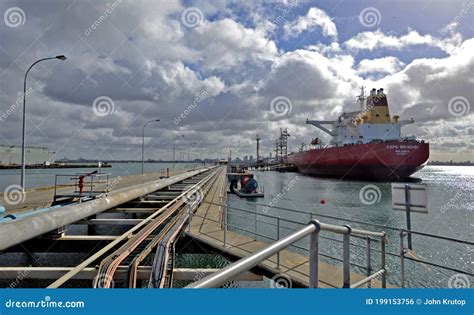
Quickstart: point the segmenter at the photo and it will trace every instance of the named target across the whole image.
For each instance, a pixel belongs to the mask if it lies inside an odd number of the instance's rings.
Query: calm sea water
[[[312,217],[323,222],[341,225],[345,224],[374,231],[386,231],[388,238],[387,248],[391,252],[398,255],[400,246],[399,231],[351,222],[357,221],[397,228],[406,228],[405,212],[391,210],[391,183],[373,183],[358,181],[343,181],[308,177],[297,173],[256,172],[256,178],[260,186],[264,186],[265,198],[255,200],[241,199],[233,195],[229,195],[229,223],[251,232],[239,231],[250,236],[255,229],[255,212],[258,219],[267,223],[257,222],[257,233],[274,239],[277,235],[276,220],[265,216],[279,216],[284,219],[307,223]],[[412,213],[412,230],[427,233],[472,241],[474,228],[473,214],[474,206],[473,193],[474,167],[446,166],[428,166],[415,175],[427,186],[429,214]],[[418,258],[472,272],[473,248],[468,246],[421,236],[413,236],[413,255]],[[408,286],[426,286],[447,287],[449,278],[453,273],[439,268],[417,263],[406,262]],[[323,239],[321,244],[323,253],[338,258],[342,258],[342,248],[339,242]],[[398,271],[400,267],[399,258],[389,255],[388,262],[391,283],[399,284]],[[352,248],[352,261],[366,267],[366,251],[361,248]],[[376,192],[378,201],[371,205],[364,204],[361,193],[365,189],[370,188]],[[291,234],[291,229],[300,228],[301,225],[285,223],[281,220],[280,236]],[[308,214],[301,214],[281,209],[273,208],[267,205],[298,210]],[[374,251],[374,268],[378,267],[379,255]],[[241,212],[234,208],[249,209],[253,214]],[[336,259],[322,258],[329,262],[339,264]],[[340,235],[324,234],[332,238],[341,239]],[[307,248],[308,241],[304,240],[298,244]],[[323,216],[333,216],[341,219],[331,219]],[[259,240],[269,240],[265,237],[258,236]],[[353,239],[353,242],[363,245],[360,241]]]

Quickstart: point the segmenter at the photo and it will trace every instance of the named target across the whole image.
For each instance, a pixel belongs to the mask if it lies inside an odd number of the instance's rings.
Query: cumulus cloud
[[[454,34],[448,38],[438,38],[428,34],[423,36],[414,30],[409,31],[408,33],[399,37],[392,35],[386,35],[380,30],[376,31],[369,31],[360,33],[355,36],[344,43],[347,48],[358,50],[374,50],[384,48],[399,50],[410,46],[421,45],[436,47],[448,53],[454,53],[461,43],[463,39],[459,33]]]
[[[474,39],[468,39],[459,48],[455,54],[445,58],[434,58],[418,59],[407,65],[403,71],[397,73],[379,80],[378,83],[387,87],[395,100],[394,109],[409,113],[417,113],[418,119],[425,121],[436,121],[440,119],[455,120],[461,119],[454,116],[449,113],[448,106],[449,100],[456,96],[462,96],[468,99],[471,104],[473,101],[473,94],[470,88],[474,82],[472,75],[474,68],[474,56],[471,52],[474,48]],[[473,116],[465,116],[466,119],[471,119]],[[425,110],[420,111],[421,107]]]
[[[292,136],[289,144],[293,148],[319,134],[317,130],[304,124],[306,118],[333,120],[343,111],[356,110],[355,99],[361,85],[386,89],[393,114],[399,114],[404,119],[414,117],[418,123],[406,127],[404,133],[413,134],[433,143],[434,154],[472,154],[472,110],[462,116],[452,116],[447,105],[453,97],[462,96],[473,106],[474,38],[464,40],[453,25],[444,33],[421,34],[412,29],[400,37],[379,31],[359,33],[346,42],[338,42],[337,21],[318,8],[309,8],[308,13],[282,25],[276,25],[271,18],[284,14],[285,20],[296,13],[290,10],[267,13],[274,8],[258,2],[250,4],[199,1],[194,4],[202,11],[203,20],[191,29],[181,21],[181,15],[186,6],[179,1],[154,2],[144,0],[122,3],[95,29],[86,36],[85,31],[108,7],[100,1],[95,5],[79,1],[68,3],[49,1],[40,6],[33,2],[20,3],[27,17],[24,25],[16,28],[1,27],[0,71],[2,82],[0,89],[1,116],[18,100],[25,70],[33,61],[46,56],[65,53],[69,60],[39,63],[28,75],[28,84],[35,89],[28,98],[27,144],[48,145],[59,156],[116,159],[137,159],[136,152],[140,150],[142,125],[149,119],[159,118],[161,123],[148,126],[145,142],[151,158],[171,158],[172,140],[179,133],[187,136],[177,144],[179,150],[197,147],[210,157],[227,156],[229,150],[238,155],[253,154],[255,133],[260,132],[262,152],[271,152],[280,127],[288,127]],[[0,141],[6,144],[19,144],[21,139],[21,111],[16,109],[1,121]],[[288,38],[319,29],[318,38],[331,38],[329,45],[315,39],[289,48],[274,30],[279,26]],[[91,104],[99,96],[111,97],[115,106],[112,114],[103,117],[95,116]],[[420,45],[445,51],[443,55],[409,58],[401,57],[405,49]],[[288,115],[278,116],[271,114],[271,101],[277,96],[286,96],[293,106]],[[0,13],[18,3],[5,1],[0,4]],[[444,145],[450,141],[459,145]]]
[[[299,36],[302,32],[310,32],[319,29],[324,36],[332,38],[337,41],[337,29],[335,24],[325,11],[315,7],[311,7],[305,16],[300,16],[295,21],[289,22],[284,25],[284,29],[286,36],[291,37],[295,37]]]
[[[188,35],[189,43],[199,52],[201,65],[206,69],[211,70],[224,70],[243,62],[250,60],[257,61],[268,60],[277,54],[277,49],[275,43],[267,37],[266,31],[261,28],[247,28],[233,20],[226,18],[218,21],[203,23]]]
[[[357,73],[362,75],[366,74],[377,73],[388,74],[392,74],[401,70],[405,64],[396,57],[390,56],[386,57],[373,59],[364,59],[360,61],[357,67]]]

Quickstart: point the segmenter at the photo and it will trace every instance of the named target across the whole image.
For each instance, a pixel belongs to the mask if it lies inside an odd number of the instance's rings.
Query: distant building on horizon
[[[50,151],[47,147],[25,146],[26,164],[42,164],[53,163],[55,162],[54,158],[55,152]],[[21,146],[5,145],[0,145],[0,165],[21,165]]]

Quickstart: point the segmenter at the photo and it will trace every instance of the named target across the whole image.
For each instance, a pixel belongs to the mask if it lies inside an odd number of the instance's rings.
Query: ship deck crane
[[[326,125],[330,125],[333,129],[334,127],[335,121],[324,121],[310,120],[306,120],[306,124],[309,124],[314,126],[331,136],[335,136],[335,133],[331,130],[323,126]]]

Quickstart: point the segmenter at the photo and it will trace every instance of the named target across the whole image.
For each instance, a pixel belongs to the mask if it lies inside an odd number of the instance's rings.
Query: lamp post
[[[150,123],[154,122],[158,122],[161,120],[157,119],[155,120],[151,120],[146,122],[143,127],[142,134],[142,174],[144,174],[144,143],[145,131],[145,127]]]
[[[191,150],[190,146],[189,146],[187,150],[187,164],[185,164],[189,166],[190,160],[190,148]],[[193,143],[189,144],[194,146],[198,143],[196,142],[191,142]],[[192,162],[191,164],[193,165],[194,163]]]
[[[58,59],[63,61],[67,59],[65,55],[58,55],[58,56],[40,59],[34,62],[27,70],[25,74],[24,81],[23,106],[23,110],[22,133],[22,154],[21,177],[21,186],[23,191],[25,191],[25,184],[26,186],[25,177],[26,164],[25,147],[25,141],[26,119],[26,92],[27,80],[27,76],[30,70],[37,64],[42,61]]]
[[[173,144],[173,171],[175,168],[175,148],[176,140],[181,137],[185,137],[185,135],[178,135],[180,136],[176,136],[174,139]]]
[[[187,152],[187,159],[189,163],[190,160],[190,147],[188,147]],[[196,142],[192,142],[191,145],[195,145],[198,143]]]

